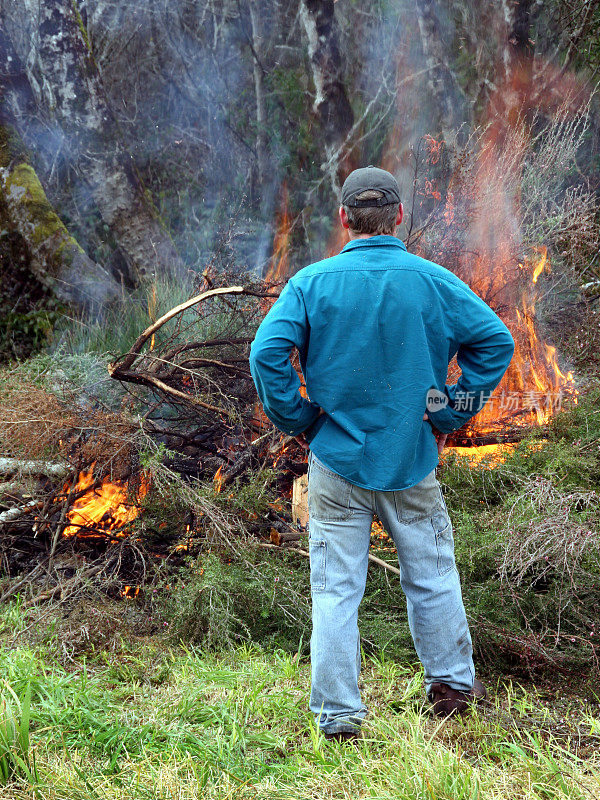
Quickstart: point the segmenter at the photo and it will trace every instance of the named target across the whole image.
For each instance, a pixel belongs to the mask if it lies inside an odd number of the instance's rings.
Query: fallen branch
[[[111,377],[118,377],[118,373],[128,370],[133,364],[139,354],[144,344],[167,322],[179,314],[197,304],[210,297],[227,294],[238,294],[244,292],[244,287],[240,286],[233,286],[214,289],[196,296],[170,310],[142,332],[131,348],[129,352],[117,359],[108,366],[108,370]]]
[[[66,464],[32,460],[24,460],[16,458],[4,457],[0,459],[0,474],[7,475],[12,475],[18,473],[25,475],[43,475],[49,477],[65,477],[70,471],[70,467]]]
[[[287,547],[281,547],[280,545],[264,542],[255,542],[256,545],[264,548],[288,551],[298,553],[306,557],[311,557],[308,551],[293,546]],[[368,560],[371,562],[399,576],[400,576],[400,570],[381,559],[369,553]]]
[[[383,560],[369,553],[368,559],[373,563],[399,576],[401,574],[399,569],[389,564]]]
[[[190,404],[220,414],[228,416],[230,412],[224,408],[206,403],[193,396],[172,387],[156,377],[147,373],[124,371],[120,368],[111,373],[111,376],[116,379],[149,386],[160,390],[166,394]]]
[[[64,592],[73,588],[84,581],[85,579],[90,578],[97,574],[105,568],[104,563],[91,568],[82,573],[77,574],[63,584],[58,584],[53,588],[43,592],[25,603],[25,607],[30,607],[39,603],[45,600],[51,599],[58,594],[62,595],[61,599],[64,599]]]

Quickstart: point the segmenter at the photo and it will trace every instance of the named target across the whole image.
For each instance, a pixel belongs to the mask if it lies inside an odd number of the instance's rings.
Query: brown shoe
[[[329,733],[324,733],[324,738],[328,740],[335,740],[339,742],[345,742],[354,740],[358,740],[360,737],[360,731],[339,731],[341,732]]]
[[[473,704],[486,698],[487,692],[483,684],[477,679],[475,679],[473,689],[469,692],[456,690],[444,683],[433,683],[429,689],[428,698],[432,704],[432,710],[435,715],[440,716],[448,716],[454,714],[462,714]]]

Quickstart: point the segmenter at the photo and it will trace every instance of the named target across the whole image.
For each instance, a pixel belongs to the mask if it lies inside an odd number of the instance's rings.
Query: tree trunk
[[[17,55],[12,43],[5,31],[4,21],[0,14],[0,112],[5,117],[10,116],[21,129],[34,115],[37,109],[36,99],[24,67]]]
[[[253,74],[256,104],[256,146],[258,189],[264,186],[268,168],[267,157],[267,117],[264,82],[263,49],[263,42],[261,10],[257,5],[256,0],[249,0],[250,19],[252,28]]]
[[[308,50],[316,93],[314,103],[314,109],[320,120],[323,135],[325,152],[327,160],[324,167],[329,176],[335,194],[339,195],[342,178],[341,174],[347,149],[346,140],[354,121],[353,113],[344,84],[342,63],[338,40],[338,34],[334,11],[334,0],[301,0],[300,14],[308,41]]]
[[[431,104],[437,113],[439,128],[436,132],[441,135],[448,148],[453,149],[457,143],[457,133],[462,123],[466,121],[466,99],[446,56],[448,48],[442,40],[440,25],[435,12],[435,4],[433,0],[417,0],[416,8],[423,51],[427,68],[427,81],[433,102]]]
[[[533,56],[534,50],[530,37],[532,0],[502,0],[502,6],[506,27],[506,37],[503,50],[503,61],[505,77],[503,89],[497,99],[499,100],[498,115],[504,117],[507,124],[514,127],[519,117],[531,111],[530,102],[532,87]]]
[[[155,275],[175,273],[182,264],[172,241],[139,179],[131,156],[120,142],[116,122],[108,104],[82,19],[75,3],[62,0],[25,0],[32,13],[38,14],[39,39],[34,59],[41,77],[40,88],[42,97],[62,127],[64,147],[70,160],[90,187],[95,202],[105,223],[109,226],[137,282],[151,280]]]
[[[82,307],[98,308],[118,295],[119,287],[112,275],[89,258],[53,209],[33,168],[27,161],[22,147],[13,131],[0,123],[0,215],[9,227],[18,233],[25,243],[31,271],[42,284],[49,287],[58,299]]]
[[[34,169],[30,164],[17,130],[26,127],[35,110],[35,98],[24,69],[2,27],[0,27],[0,214],[7,227],[18,233],[25,245],[31,271],[42,284],[50,288],[58,299],[83,307],[103,304],[118,295],[119,287],[112,275],[89,258],[75,239],[69,233],[49,202]]]

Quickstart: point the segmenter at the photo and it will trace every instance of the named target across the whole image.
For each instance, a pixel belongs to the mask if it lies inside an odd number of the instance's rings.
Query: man
[[[280,430],[309,442],[309,539],[313,625],[311,644],[312,682],[310,707],[324,736],[343,740],[356,736],[366,712],[358,687],[361,652],[356,614],[365,589],[371,526],[375,512],[396,544],[413,642],[424,668],[426,692],[436,714],[460,713],[486,692],[474,673],[471,640],[455,565],[452,527],[434,470],[448,433],[459,428],[486,403],[510,362],[515,345],[507,328],[489,307],[449,270],[411,254],[394,234],[403,212],[396,179],[384,170],[371,166],[351,172],[342,189],[340,219],[351,240],[338,255],[308,266],[292,277],[260,326],[251,349],[250,368],[266,414]],[[300,396],[299,379],[288,357],[296,346],[310,399]],[[455,354],[463,374],[456,385],[445,386],[448,365]]]

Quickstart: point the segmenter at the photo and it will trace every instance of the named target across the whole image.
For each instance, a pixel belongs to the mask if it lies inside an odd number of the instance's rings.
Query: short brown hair
[[[394,203],[377,207],[359,207],[343,206],[348,217],[349,226],[352,231],[359,234],[386,235],[393,235],[396,227],[396,219],[398,211],[398,203]],[[376,190],[366,190],[355,198],[361,200],[376,199],[383,196],[383,192]]]

